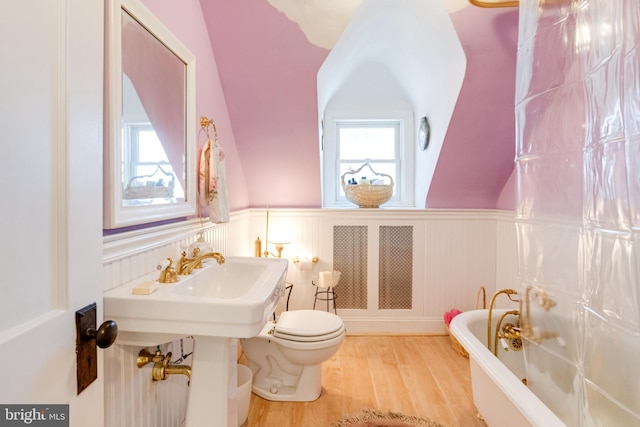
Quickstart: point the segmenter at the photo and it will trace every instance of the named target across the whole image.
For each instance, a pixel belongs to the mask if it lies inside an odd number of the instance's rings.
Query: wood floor
[[[449,427],[486,427],[485,423],[476,417],[477,412],[472,400],[468,360],[454,351],[447,336],[347,336],[336,355],[323,364],[322,378],[323,388],[321,396],[315,402],[271,402],[252,394],[246,427],[329,427],[344,414],[360,412],[363,408],[373,408],[385,411],[391,410],[415,416],[428,417]]]

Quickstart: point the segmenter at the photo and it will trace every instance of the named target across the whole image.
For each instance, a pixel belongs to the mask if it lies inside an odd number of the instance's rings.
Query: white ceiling
[[[331,49],[339,38],[354,12],[364,0],[268,0],[271,5],[284,14],[292,21],[297,23],[311,43],[322,48]],[[468,0],[443,0],[448,14],[469,6]]]

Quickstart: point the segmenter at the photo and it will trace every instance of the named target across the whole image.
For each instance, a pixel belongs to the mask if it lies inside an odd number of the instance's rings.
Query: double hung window
[[[392,199],[384,206],[413,206],[412,193],[408,190],[412,187],[413,156],[407,148],[408,133],[413,136],[413,132],[407,132],[407,118],[393,119],[360,119],[341,118],[328,121],[324,136],[323,163],[323,207],[351,207],[355,205],[346,200],[342,184],[349,185],[352,179],[357,182],[364,180],[368,182],[390,184],[390,179],[382,175],[376,175],[372,171],[390,176],[393,180],[394,186]],[[362,167],[367,162],[371,168],[365,167],[355,175],[351,173]]]

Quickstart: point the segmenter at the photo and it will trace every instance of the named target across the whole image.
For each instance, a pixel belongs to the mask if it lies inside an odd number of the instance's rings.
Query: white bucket
[[[238,388],[237,403],[237,411],[238,427],[242,426],[246,421],[248,417],[250,398],[251,398],[252,380],[252,371],[247,365],[237,364],[237,384]]]

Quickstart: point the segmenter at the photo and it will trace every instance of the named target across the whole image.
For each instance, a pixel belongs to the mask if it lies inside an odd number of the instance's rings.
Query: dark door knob
[[[116,322],[112,320],[108,320],[102,323],[96,331],[97,319],[97,306],[95,302],[75,312],[76,314],[76,351],[77,383],[77,393],[79,394],[91,384],[98,376],[97,370],[98,362],[97,347],[106,348],[112,345],[116,339],[118,330]]]
[[[82,337],[86,340],[90,340],[95,339],[97,346],[104,349],[110,347],[114,343],[117,336],[118,329],[115,321],[111,320],[107,320],[101,324],[97,331],[95,329],[91,328],[86,329]]]

